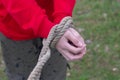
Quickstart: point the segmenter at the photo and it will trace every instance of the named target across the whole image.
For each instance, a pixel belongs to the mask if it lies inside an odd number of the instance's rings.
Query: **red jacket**
[[[16,40],[24,40],[36,38],[46,38],[50,30],[55,24],[59,23],[62,18],[66,16],[72,16],[72,11],[74,7],[75,1],[76,0],[0,0],[0,32],[1,32],[6,36],[11,39]]]

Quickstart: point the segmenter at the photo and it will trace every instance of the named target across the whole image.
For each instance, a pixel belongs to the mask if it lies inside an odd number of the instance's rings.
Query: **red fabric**
[[[45,38],[47,37],[50,30],[55,24],[59,23],[62,18],[66,16],[72,16],[72,11],[74,7],[75,1],[76,0],[0,0],[0,32],[1,32],[6,36],[11,39],[16,40],[26,40],[36,38]]]

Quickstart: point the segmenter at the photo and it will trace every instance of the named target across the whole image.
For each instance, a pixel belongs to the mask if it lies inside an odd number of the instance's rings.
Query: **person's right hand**
[[[81,59],[86,52],[86,45],[83,38],[82,37],[75,29],[71,28],[69,28],[60,39],[56,45],[57,50],[64,56],[66,60],[71,61],[77,60]]]

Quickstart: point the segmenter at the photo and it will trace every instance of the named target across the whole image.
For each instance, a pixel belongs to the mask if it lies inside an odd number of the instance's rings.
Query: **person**
[[[3,56],[5,62],[6,68],[6,73],[8,77],[8,80],[27,80],[27,78],[34,67],[35,66],[42,47],[42,39],[47,37],[49,33],[53,26],[60,23],[60,22],[64,17],[71,16],[72,18],[72,14],[75,4],[75,0],[25,0],[0,0],[0,34],[1,32],[0,39]],[[82,37],[75,29],[71,28],[69,28],[60,39],[57,43],[56,45],[56,49],[52,49],[52,53],[51,57],[45,65],[42,72],[40,80],[65,80],[66,76],[67,62],[81,59],[86,52],[86,45],[83,38]],[[71,41],[74,46],[69,43],[68,41]]]

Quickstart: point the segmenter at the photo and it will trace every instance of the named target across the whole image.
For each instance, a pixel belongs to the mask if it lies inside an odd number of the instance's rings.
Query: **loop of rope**
[[[51,55],[50,46],[53,47],[55,47],[56,44],[61,37],[67,29],[71,27],[73,25],[72,21],[73,22],[71,17],[68,16],[68,17],[63,18],[61,22],[60,23],[60,24],[55,25],[51,30],[49,34],[47,39],[43,39],[43,47],[39,56],[38,61],[35,67],[31,73],[30,74],[27,80],[39,80],[41,75],[42,69],[46,62],[47,62]]]

